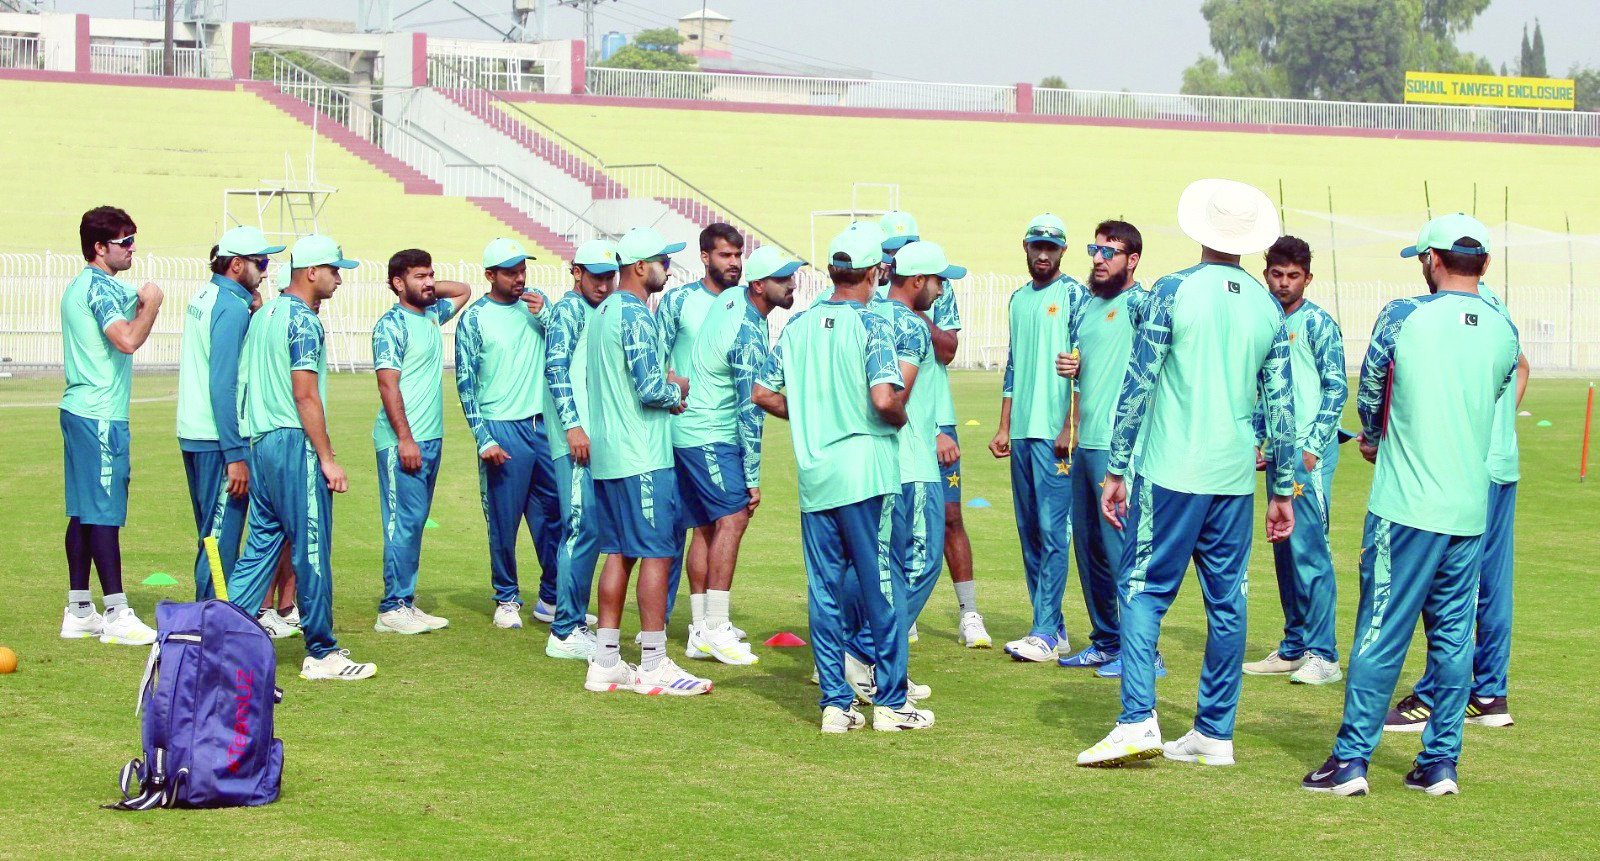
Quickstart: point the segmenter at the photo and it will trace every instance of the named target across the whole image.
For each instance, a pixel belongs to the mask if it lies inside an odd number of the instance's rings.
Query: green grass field
[[[718,683],[714,695],[687,700],[584,693],[581,665],[544,658],[542,625],[511,633],[491,628],[484,530],[464,424],[454,403],[447,405],[448,451],[422,562],[421,605],[452,618],[449,630],[415,639],[372,633],[380,585],[375,464],[368,433],[378,400],[370,376],[336,375],[328,385],[335,444],[351,477],[351,493],[336,500],[336,634],[358,659],[378,662],[378,677],[355,685],[299,681],[300,641],[280,643],[278,733],[287,747],[282,800],[262,809],[127,814],[96,809],[115,798],[118,767],[139,752],[133,697],[147,651],[56,637],[64,594],[57,378],[0,379],[0,498],[11,519],[0,543],[0,641],[21,653],[21,671],[0,679],[0,858],[262,858],[662,857],[1089,858],[1453,857],[1579,858],[1600,855],[1592,732],[1600,707],[1583,673],[1599,630],[1593,569],[1600,487],[1575,482],[1584,393],[1580,381],[1534,379],[1524,404],[1518,583],[1510,729],[1467,728],[1459,798],[1429,799],[1400,786],[1419,738],[1387,738],[1372,763],[1373,796],[1345,801],[1301,792],[1297,781],[1327,755],[1340,713],[1343,688],[1303,689],[1275,679],[1245,679],[1236,740],[1239,765],[1219,770],[1162,761],[1114,772],[1075,769],[1074,755],[1107,732],[1118,711],[1116,685],[1081,672],[1013,663],[999,651],[965,651],[954,642],[955,597],[944,584],[929,604],[911,660],[915,678],[934,687],[938,725],[926,733],[819,736],[808,649],[758,649],[763,663],[751,668],[694,665]],[[158,599],[186,600],[187,588],[137,585],[157,569],[186,582],[193,552],[192,522],[172,426],[175,377],[150,375],[135,380],[133,506],[123,545],[130,598],[148,621]],[[985,497],[994,507],[967,510],[985,616],[997,640],[1024,633],[1026,610],[1004,467],[983,450],[996,416],[997,374],[952,374],[966,439],[966,498]],[[784,425],[770,422],[764,503],[745,545],[733,601],[736,620],[761,640],[781,629],[807,636],[792,459]],[[1164,734],[1177,737],[1191,720],[1204,631],[1198,588],[1190,581],[1167,620],[1163,650],[1173,673],[1158,686]],[[1334,535],[1340,583],[1340,648],[1347,648],[1354,618],[1359,527],[1371,468],[1351,451],[1337,474]],[[1274,644],[1282,621],[1264,540],[1254,556],[1249,654],[1256,658]],[[1066,619],[1076,640],[1085,629],[1083,606],[1069,586]],[[1421,673],[1421,648],[1414,648],[1401,684]],[[686,609],[670,634],[680,648]]]

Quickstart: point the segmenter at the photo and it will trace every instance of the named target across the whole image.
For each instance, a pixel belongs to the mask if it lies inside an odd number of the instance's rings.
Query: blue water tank
[[[601,38],[600,47],[600,57],[602,61],[608,59],[627,44],[627,37],[619,31],[610,31]]]

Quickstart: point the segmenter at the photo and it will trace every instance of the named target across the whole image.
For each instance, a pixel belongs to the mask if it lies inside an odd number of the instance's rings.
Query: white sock
[[[640,669],[645,672],[654,671],[666,657],[666,635],[664,630],[641,632],[641,660]]]
[[[72,615],[78,618],[88,618],[95,612],[91,592],[87,590],[68,590],[68,608]]]
[[[696,626],[703,626],[705,621],[706,611],[706,593],[691,593],[690,600],[692,620],[692,624]]]
[[[614,628],[599,628],[596,635],[597,641],[596,663],[600,666],[608,669],[616,666],[620,659],[620,629]]]
[[[725,590],[708,590],[705,595],[706,601],[706,626],[713,629],[729,623],[729,612],[730,592]]]
[[[958,602],[960,613],[964,615],[969,612],[977,612],[976,595],[976,585],[975,581],[953,583]]]

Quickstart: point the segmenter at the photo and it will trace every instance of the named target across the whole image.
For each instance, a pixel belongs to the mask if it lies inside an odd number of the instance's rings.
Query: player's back
[[[1153,338],[1170,340],[1145,420],[1147,437],[1137,471],[1164,488],[1188,493],[1238,495],[1255,491],[1253,411],[1257,401],[1259,374],[1283,326],[1282,308],[1261,283],[1236,265],[1204,263],[1162,278],[1155,286],[1143,324]]]
[[[1380,316],[1373,340],[1389,348],[1389,367],[1370,370],[1386,372],[1387,395],[1369,509],[1374,515],[1414,528],[1452,535],[1476,535],[1484,532],[1489,477],[1488,456],[1497,399],[1515,369],[1519,352],[1517,331],[1501,311],[1474,293],[1443,292],[1391,302]]]

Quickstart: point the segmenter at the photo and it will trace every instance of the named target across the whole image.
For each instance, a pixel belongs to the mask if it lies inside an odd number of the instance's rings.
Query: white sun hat
[[[1240,255],[1258,253],[1270,247],[1281,236],[1281,226],[1277,210],[1266,195],[1254,186],[1232,180],[1211,178],[1194,181],[1183,191],[1178,204],[1178,220],[1180,228],[1187,236],[1203,246],[1222,253]]]

